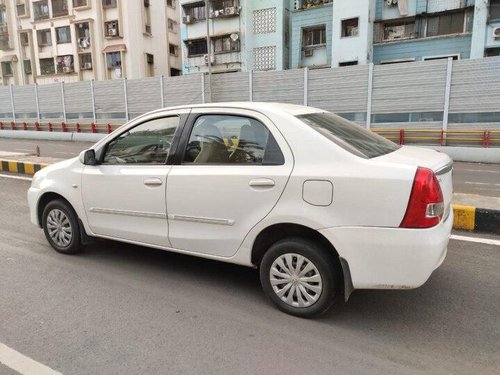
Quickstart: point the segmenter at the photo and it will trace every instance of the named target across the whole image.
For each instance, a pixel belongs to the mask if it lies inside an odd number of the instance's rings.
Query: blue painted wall
[[[420,61],[423,57],[443,55],[454,54],[460,54],[460,59],[467,59],[470,57],[471,43],[471,34],[458,36],[437,38],[416,39],[409,41],[395,42],[391,43],[379,44],[374,44],[374,52],[373,63],[378,64],[382,61],[410,58],[415,58],[416,61]]]
[[[304,10],[292,11],[290,15],[290,24],[291,28],[290,43],[290,58],[291,64],[290,68],[296,68],[300,67],[302,52],[302,28],[325,24],[326,26],[327,50],[327,64],[331,65],[332,43],[332,28],[333,20],[332,5],[331,3],[324,6]]]

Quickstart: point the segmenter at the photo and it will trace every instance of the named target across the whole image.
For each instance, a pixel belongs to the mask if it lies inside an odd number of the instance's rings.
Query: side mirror
[[[95,150],[91,149],[87,149],[89,150],[82,151],[79,156],[80,162],[81,162],[85,165],[96,165],[97,163],[95,152]]]

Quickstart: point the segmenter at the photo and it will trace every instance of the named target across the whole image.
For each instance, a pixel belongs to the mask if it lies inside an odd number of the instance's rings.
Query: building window
[[[65,55],[63,56],[58,56],[56,59],[57,69],[57,73],[61,74],[62,73],[70,73],[74,72],[74,62],[73,55]]]
[[[350,19],[342,20],[341,25],[341,37],[353,37],[358,36],[358,32],[359,28],[358,26],[359,22],[359,18],[352,18]]]
[[[23,1],[23,3],[20,3],[20,1],[18,1],[17,0],[16,5],[17,3],[16,8],[17,17],[23,17],[27,15],[26,12],[26,5]]]
[[[227,16],[236,14],[237,1],[235,0],[213,0],[209,3],[211,4],[211,8],[215,16],[215,12],[216,12],[221,15],[225,15]],[[225,10],[229,8],[232,10]]]
[[[276,30],[276,8],[269,8],[265,9],[253,10],[253,34],[259,34],[274,33]]]
[[[13,76],[13,72],[12,63],[10,62],[2,62],[2,74],[4,77]]]
[[[102,0],[103,8],[113,8],[117,7],[117,0]]]
[[[356,59],[355,61],[351,61],[341,62],[339,64],[340,67],[351,66],[358,65],[358,61]]]
[[[487,48],[489,49],[485,49],[485,57],[487,57],[500,56],[500,48]]]
[[[53,17],[64,16],[68,15],[68,7],[67,0],[52,0],[52,15]]]
[[[75,25],[77,35],[78,47],[84,49],[90,47],[91,43],[90,36],[90,26],[88,22],[84,22],[86,23],[79,23]]]
[[[154,55],[152,54],[146,53],[146,72],[147,76],[152,77],[154,76]]]
[[[416,37],[415,30],[415,21],[401,21],[403,22],[387,23],[383,23],[383,40],[387,41],[394,40],[412,38]]]
[[[254,61],[254,70],[259,71],[263,71],[272,70],[276,69],[276,46],[269,46],[265,47],[259,47],[253,49]]]
[[[446,35],[464,32],[464,23],[465,11],[460,11],[462,12],[457,12],[438,15],[439,16],[433,16],[428,18],[427,27],[427,36],[429,37],[442,35]]]
[[[500,0],[490,0],[490,3],[489,16],[491,20],[496,19],[500,19]]]
[[[188,57],[196,56],[198,55],[207,54],[207,44],[205,39],[201,39],[197,40],[191,40],[186,42],[188,49]]]
[[[40,69],[41,75],[46,75],[55,74],[55,70],[54,59],[52,58],[44,58],[39,60],[40,64]]]
[[[28,32],[21,32],[20,34],[20,38],[21,46],[29,46],[29,36]]]
[[[326,25],[322,25],[317,27],[303,29],[303,47],[307,47],[325,45],[326,43]]]
[[[173,44],[169,44],[169,54],[175,56],[179,55],[178,54],[178,46],[177,46]]]
[[[27,75],[31,75],[32,73],[32,71],[31,60],[27,59],[28,60],[23,60],[24,73]]]
[[[239,37],[237,38],[233,37],[232,39],[230,35],[225,35],[227,36],[218,37],[213,39],[214,47],[214,52],[216,53],[220,53],[235,52],[240,51],[240,44]],[[233,34],[236,35],[237,37],[237,34]]]
[[[82,7],[86,7],[88,4],[87,0],[73,0],[73,7],[75,8]]]
[[[181,71],[181,70],[173,68],[171,68],[170,71],[170,76],[180,76],[182,72]]]
[[[56,40],[57,44],[71,43],[71,35],[70,28],[69,26],[65,26],[63,27],[59,27],[55,29],[56,33]]]
[[[167,0],[167,6],[168,6],[175,9],[176,5],[176,0]]]
[[[423,57],[423,61],[438,60],[442,60],[442,59],[446,60],[451,57],[453,60],[457,60],[459,59],[459,55],[457,54],[453,54],[455,55],[447,55],[437,56]]]
[[[33,6],[34,20],[38,20],[47,19],[49,18],[49,11],[48,0],[41,0],[43,1],[39,1],[33,2]]]
[[[121,53],[119,52],[110,52],[112,53],[107,53],[106,56],[107,68],[110,69],[120,68],[121,66]]]
[[[197,2],[195,3],[191,3],[183,5],[184,12],[185,16],[190,18],[192,21],[205,20],[206,18],[205,6],[204,2]]]
[[[37,31],[37,33],[38,45],[43,47],[44,46],[52,46],[51,31],[50,29],[43,29],[45,30],[41,30]]]
[[[119,28],[118,21],[108,21],[110,22],[105,22],[105,36],[108,37],[118,37],[119,35]]]
[[[83,53],[79,55],[79,60],[80,70],[92,70],[92,57],[91,53]]]
[[[170,32],[177,33],[177,29],[178,25],[175,21],[169,18],[168,21],[168,29]]]

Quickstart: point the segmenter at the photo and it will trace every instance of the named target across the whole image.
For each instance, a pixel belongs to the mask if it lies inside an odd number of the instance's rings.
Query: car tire
[[[260,264],[260,279],[263,290],[279,309],[289,314],[306,318],[317,316],[328,311],[334,302],[339,278],[338,269],[333,255],[313,242],[300,238],[290,238],[279,241],[272,245],[264,255]]]
[[[57,251],[64,254],[74,254],[80,252],[83,247],[81,243],[81,237],[77,214],[69,204],[62,200],[53,200],[46,205],[43,211],[42,218],[42,226],[46,237],[51,246]]]

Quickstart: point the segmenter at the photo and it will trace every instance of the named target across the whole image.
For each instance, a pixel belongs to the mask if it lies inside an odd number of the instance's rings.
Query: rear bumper
[[[409,289],[418,287],[425,283],[435,269],[442,264],[446,255],[449,238],[453,223],[453,212],[451,211],[447,218],[435,227],[427,229],[381,228],[373,227],[344,227],[323,229],[319,231],[333,244],[340,256],[348,262],[354,289]]]

